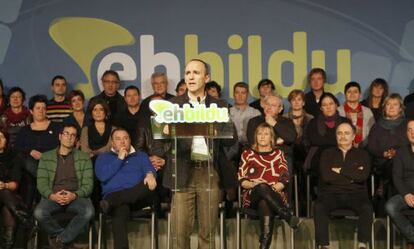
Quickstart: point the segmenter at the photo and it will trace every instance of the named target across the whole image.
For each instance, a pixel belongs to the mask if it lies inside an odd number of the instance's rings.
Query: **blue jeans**
[[[42,228],[47,232],[49,236],[53,237],[57,236],[62,242],[66,244],[70,243],[83,231],[87,228],[90,221],[94,216],[94,208],[90,199],[88,198],[78,198],[73,201],[67,206],[62,206],[55,202],[48,199],[42,198],[40,202],[36,207],[34,212],[34,216],[39,222]],[[65,211],[76,214],[65,228],[61,227],[52,215],[59,212],[62,212]]]
[[[414,243],[414,227],[408,219],[407,217],[402,214],[402,211],[406,210],[411,209],[406,203],[403,196],[399,194],[394,196],[388,200],[385,206],[385,209],[387,213],[391,218],[394,224],[398,227],[400,231],[404,236],[410,243]]]

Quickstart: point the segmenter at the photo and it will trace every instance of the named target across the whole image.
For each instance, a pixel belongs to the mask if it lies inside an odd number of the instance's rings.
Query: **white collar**
[[[136,152],[135,148],[131,145],[130,150],[128,154],[129,155]],[[112,146],[111,151],[114,152],[116,155],[117,153],[113,147]]]

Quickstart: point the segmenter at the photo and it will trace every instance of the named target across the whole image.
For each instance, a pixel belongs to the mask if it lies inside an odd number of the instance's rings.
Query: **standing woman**
[[[371,110],[374,115],[375,121],[378,122],[382,115],[383,111],[383,104],[385,99],[388,95],[388,93],[389,89],[388,84],[384,79],[378,78],[374,80],[373,80],[369,88],[367,98],[362,101],[361,104],[371,109]]]
[[[51,150],[57,147],[59,143],[58,136],[60,129],[59,125],[48,120],[46,113],[47,97],[44,95],[35,95],[30,98],[29,102],[29,106],[32,116],[32,120],[31,124],[26,126],[21,129],[17,137],[16,144],[16,149],[22,156],[24,168],[28,177],[26,182],[27,186],[22,186],[26,192],[25,197],[25,202],[28,206],[32,205],[36,191],[37,166],[43,152]]]
[[[268,249],[272,239],[275,214],[278,215],[283,219],[293,228],[297,228],[300,222],[298,218],[292,215],[290,211],[287,207],[287,199],[288,193],[286,193],[289,178],[287,164],[284,154],[281,150],[275,148],[275,135],[272,127],[266,123],[261,123],[255,131],[255,141],[251,148],[244,151],[241,158],[241,165],[238,173],[240,184],[243,190],[242,198],[244,207],[256,209],[259,215],[261,228],[260,245],[260,249]]]
[[[91,118],[91,123],[87,126],[82,128],[81,137],[81,150],[84,152],[89,154],[94,164],[97,155],[109,151],[111,147],[111,143],[110,136],[113,128],[109,120],[109,108],[107,104],[104,100],[98,98],[91,101],[88,108],[88,113]]]
[[[23,204],[22,199],[18,196],[17,191],[21,178],[22,172],[22,162],[18,154],[7,146],[8,142],[8,134],[4,129],[0,128],[0,207],[3,226],[1,238],[1,248],[8,249],[12,248],[15,240],[16,222],[16,218],[23,222],[27,222],[28,214],[26,209]]]
[[[79,90],[74,90],[69,93],[68,98],[69,101],[71,106],[72,112],[63,122],[65,123],[63,124],[72,124],[76,126],[77,130],[77,134],[81,134],[82,128],[88,126],[90,121],[86,114],[85,113],[84,108],[85,98],[83,92]]]
[[[9,135],[8,146],[12,148],[15,146],[16,139],[19,132],[21,128],[25,126],[30,124],[31,120],[31,114],[28,108],[23,105],[26,95],[24,91],[19,87],[12,87],[8,93],[9,106],[6,110],[1,117],[1,126],[6,129]]]
[[[404,108],[402,99],[399,94],[394,93],[385,98],[383,106],[383,115],[379,120],[371,129],[368,138],[368,150],[373,156],[374,173],[379,179],[379,186],[377,190],[377,195],[386,199],[392,194],[390,189],[392,177],[392,171],[393,159],[396,153],[399,148],[409,144],[406,134],[406,128],[407,122],[404,116]],[[381,208],[380,211],[384,211]]]
[[[309,123],[313,119],[312,115],[307,113],[304,108],[305,102],[305,93],[301,90],[295,89],[290,92],[288,96],[288,100],[290,104],[290,109],[288,113],[283,114],[283,116],[292,120],[295,126],[297,136],[293,146],[293,161],[294,171],[298,176],[298,186],[300,186],[300,193],[306,193],[306,177],[305,173],[303,169],[303,165],[309,148],[307,141],[304,137],[306,129]],[[299,207],[305,207],[306,199],[304,194],[303,194],[298,197],[300,203]]]

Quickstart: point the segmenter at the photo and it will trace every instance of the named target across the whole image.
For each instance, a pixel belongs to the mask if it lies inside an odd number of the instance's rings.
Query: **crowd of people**
[[[307,79],[310,90],[306,93],[300,89],[292,90],[288,96],[289,107],[283,107],[284,99],[275,91],[275,85],[270,79],[263,79],[257,84],[260,98],[249,104],[249,85],[242,81],[233,86],[233,107],[221,98],[221,86],[210,79],[209,66],[203,60],[193,59],[186,66],[183,80],[176,85],[176,97],[168,92],[167,74],[155,72],[150,79],[154,93],[141,101],[140,89],[133,85],[126,87],[123,96],[118,92],[121,80],[116,71],[108,70],[101,77],[103,91],[88,102],[81,90],[73,90],[68,93],[68,84],[64,76],[55,76],[51,82],[52,99],[40,94],[33,95],[25,106],[26,92],[18,87],[11,87],[6,95],[0,80],[0,206],[3,223],[2,248],[13,248],[17,223],[31,227],[31,213],[49,236],[49,243],[53,249],[76,248],[73,242],[99,211],[113,218],[114,249],[128,248],[127,225],[130,211],[156,201],[171,202],[178,212],[172,212],[173,244],[178,248],[190,248],[190,237],[197,215],[199,248],[214,248],[214,236],[217,223],[219,201],[241,199],[242,207],[257,210],[261,231],[259,241],[261,249],[269,249],[273,233],[274,219],[276,215],[287,222],[290,227],[298,228],[306,210],[305,195],[298,196],[299,213],[293,214],[291,208],[293,199],[292,176],[298,175],[299,193],[306,193],[306,178],[310,177],[310,189],[314,203],[315,240],[318,248],[329,248],[328,224],[331,212],[337,209],[350,209],[358,215],[358,249],[368,248],[374,212],[379,216],[388,214],[409,242],[406,248],[414,248],[414,227],[402,213],[404,209],[414,208],[414,95],[410,94],[403,99],[398,93],[389,94],[388,83],[382,79],[373,80],[363,101],[360,83],[348,82],[344,88],[345,101],[341,104],[334,95],[324,90],[327,75],[322,68],[314,68],[309,73]],[[150,101],[163,98],[181,106],[185,104],[227,107],[234,127],[233,138],[214,139],[212,146],[215,152],[212,158],[204,136],[182,138],[178,147],[173,149],[169,139],[155,139],[152,134]],[[53,215],[57,212],[70,212],[74,214],[72,220],[63,228]],[[375,187],[371,190],[368,185],[371,174],[375,176]],[[180,159],[172,161],[172,149]],[[238,197],[238,187],[242,190]]]

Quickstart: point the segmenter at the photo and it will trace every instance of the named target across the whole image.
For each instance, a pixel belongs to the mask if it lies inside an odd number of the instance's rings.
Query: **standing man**
[[[248,121],[252,118],[261,115],[260,111],[248,105],[247,99],[248,101],[249,91],[248,84],[244,82],[239,82],[234,85],[233,92],[234,102],[234,106],[230,108],[230,112],[231,118],[234,123],[237,130],[238,138],[238,142],[243,145],[247,145],[247,129]]]
[[[67,82],[65,78],[60,75],[56,75],[52,80],[51,85],[51,89],[53,94],[53,98],[48,101],[47,106],[47,116],[49,120],[53,122],[62,123],[64,119],[68,117],[72,112],[71,106],[69,102],[66,98],[67,86]]]
[[[170,94],[167,92],[168,88],[168,78],[166,74],[158,72],[154,72],[151,77],[151,85],[153,90],[153,94],[147,97],[143,100],[141,104],[141,108],[145,116],[147,117],[151,116],[151,112],[149,108],[149,104],[151,100],[152,100],[154,96],[158,96],[162,98],[163,99],[168,100],[174,97],[174,95]]]
[[[101,79],[104,90],[98,95],[90,99],[89,103],[92,103],[94,99],[99,98],[103,99],[108,105],[110,110],[109,119],[112,124],[114,123],[114,118],[116,113],[125,109],[126,105],[123,97],[118,91],[120,84],[120,79],[119,75],[116,71],[108,70],[103,73]]]
[[[254,101],[251,104],[250,102],[250,106],[258,110],[263,114],[264,114],[264,101],[265,97],[275,90],[275,86],[273,82],[269,79],[262,79],[258,84],[258,89],[260,97],[259,99]]]
[[[34,212],[34,216],[39,222],[41,227],[48,233],[51,245],[53,249],[60,249],[68,247],[80,233],[86,229],[90,221],[94,216],[94,208],[89,197],[91,195],[93,187],[93,171],[91,162],[88,155],[75,148],[76,141],[78,136],[76,127],[73,124],[64,125],[63,130],[59,135],[60,146],[56,149],[43,153],[38,167],[37,178],[37,188],[42,197]],[[76,214],[66,227],[61,227],[58,223],[52,216],[53,213],[67,211]]]
[[[385,207],[386,211],[391,218],[393,222],[408,241],[407,249],[414,249],[414,227],[410,220],[400,212],[414,208],[414,120],[410,120],[407,125],[406,133],[410,144],[399,149],[394,160],[393,167],[393,181],[398,193],[398,194],[389,199]]]
[[[371,167],[370,156],[366,151],[353,146],[353,141],[355,137],[355,129],[350,122],[346,122],[339,125],[336,130],[336,138],[338,146],[324,150],[321,156],[320,163],[320,177],[319,194],[314,206],[314,214],[315,236],[317,248],[325,249],[329,248],[329,219],[331,211],[338,209],[350,209],[359,215],[358,223],[358,233],[359,249],[366,249],[370,239],[372,220],[373,222],[373,208],[368,196],[367,183],[369,176]]]
[[[349,119],[352,123],[356,129],[356,136],[354,142],[355,146],[363,148],[368,142],[367,140],[369,132],[371,128],[375,123],[375,119],[373,114],[371,110],[367,107],[363,106],[360,102],[361,89],[359,83],[355,82],[350,82],[345,85],[344,94],[345,92],[345,100],[344,104],[337,108],[340,115]]]
[[[309,73],[307,78],[309,86],[310,86],[310,90],[309,92],[305,94],[305,111],[309,114],[313,115],[315,118],[321,113],[319,103],[320,98],[324,92],[324,85],[326,81],[327,77],[326,76],[326,72],[321,68],[313,68]]]
[[[123,110],[119,111],[115,114],[115,120],[114,125],[117,127],[121,127],[125,129],[129,133],[132,143],[135,144],[137,140],[137,133],[138,123],[143,116],[141,111],[140,104],[140,91],[138,87],[132,85],[125,88],[124,95],[124,99],[127,107]]]
[[[214,240],[218,214],[218,205],[220,200],[219,177],[219,171],[225,169],[220,169],[218,162],[219,155],[219,146],[229,146],[236,141],[232,139],[226,140],[214,141],[214,158],[212,159],[214,167],[209,170],[208,163],[210,156],[204,136],[196,136],[188,138],[181,139],[177,148],[177,172],[173,172],[173,165],[167,164],[163,180],[164,186],[173,189],[179,189],[173,195],[172,227],[174,239],[173,244],[180,249],[190,249],[190,236],[193,230],[196,213],[198,221],[198,249],[215,249],[215,242]],[[171,99],[171,102],[175,103],[181,106],[187,103],[192,105],[205,104],[207,107],[214,103],[219,107],[227,107],[227,103],[221,100],[212,97],[206,94],[205,89],[205,85],[210,79],[208,64],[198,59],[193,59],[188,62],[185,69],[185,80],[188,90],[186,94]]]

